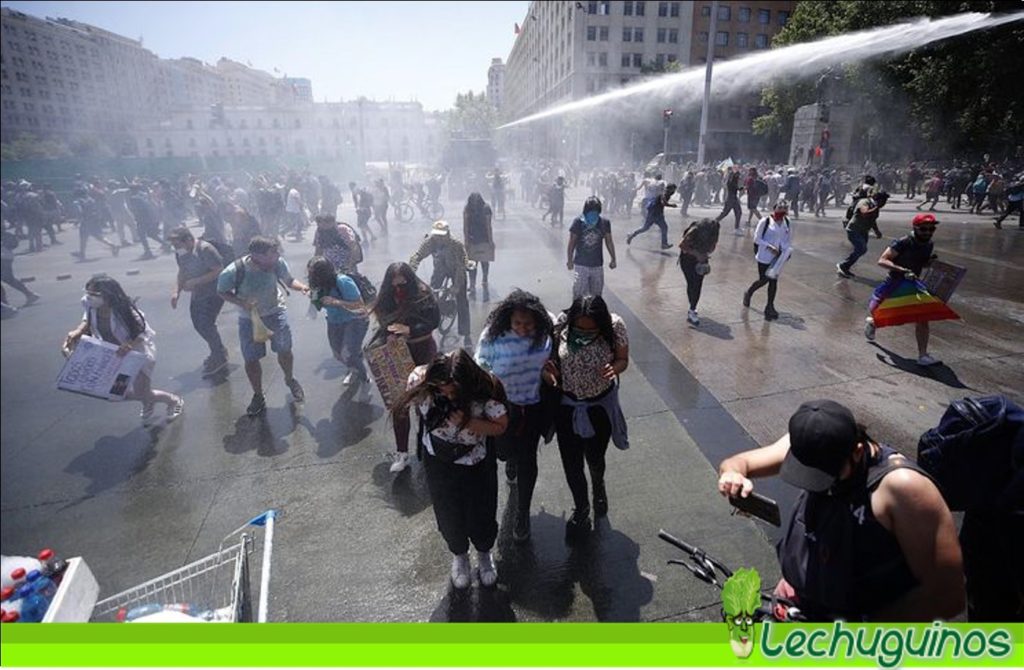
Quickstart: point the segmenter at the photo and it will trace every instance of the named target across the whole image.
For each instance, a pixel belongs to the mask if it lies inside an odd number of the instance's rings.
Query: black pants
[[[496,444],[516,470],[516,482],[518,497],[518,511],[528,516],[539,470],[537,459],[543,411],[541,403],[524,406],[509,403],[509,422],[506,432],[496,438]]]
[[[680,257],[679,263],[687,284],[687,293],[689,304],[689,309],[696,311],[701,294],[704,276],[696,272],[697,258],[684,252]]]
[[[556,420],[556,428],[561,459],[565,476],[577,510],[589,510],[590,508],[584,464],[589,468],[592,482],[603,483],[605,471],[605,456],[611,435],[611,422],[605,410],[600,407],[591,407],[587,409],[595,432],[593,437],[585,439],[575,434],[572,419],[574,408],[560,405]]]
[[[208,296],[193,296],[190,302],[190,316],[195,330],[204,340],[210,348],[211,356],[218,358],[223,357],[226,351],[216,324],[217,318],[225,301],[217,295]]]
[[[1003,214],[997,218],[997,223],[1001,224],[1003,220],[1016,211],[1018,215],[1019,226],[1024,227],[1024,201],[1017,200],[1019,201],[1008,201],[1007,207]]]
[[[1024,620],[1024,534],[1024,517],[1007,513],[966,512],[960,534],[966,582],[969,621],[994,622],[1017,621]]]
[[[731,210],[734,213],[735,219],[735,229],[739,229],[742,212],[741,204],[738,196],[732,195],[725,200],[722,212],[716,217],[716,221],[720,221],[726,217]]]
[[[747,293],[751,295],[766,284],[768,285],[768,301],[766,307],[774,309],[774,303],[777,291],[777,279],[770,279],[766,276],[766,272],[770,265],[758,262],[758,268],[759,278],[748,288]]]
[[[13,259],[3,260],[1,265],[2,271],[0,271],[0,280],[7,284],[27,297],[34,295],[31,290],[15,276],[13,269]]]
[[[470,541],[478,551],[491,551],[498,533],[497,512],[497,470],[495,456],[489,451],[487,458],[476,465],[468,466],[445,463],[428,454],[424,455],[425,472],[438,527],[450,551],[455,555],[467,553]]]

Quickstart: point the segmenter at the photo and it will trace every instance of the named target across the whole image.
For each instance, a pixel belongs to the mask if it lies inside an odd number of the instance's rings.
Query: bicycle
[[[452,330],[457,318],[458,309],[456,296],[453,279],[450,277],[445,277],[442,281],[440,286],[432,290],[439,308],[440,316],[438,330],[441,334],[441,346],[443,347],[445,342]]]
[[[668,564],[682,566],[699,579],[722,590],[725,581],[732,576],[733,571],[702,549],[675,537],[662,529],[658,533],[659,538],[681,550],[687,554],[688,561],[673,559],[668,560]],[[761,601],[768,606],[761,605],[756,611],[757,622],[768,620],[779,622],[808,621],[798,606],[791,600],[762,591],[760,595]]]
[[[414,210],[410,202],[403,200],[392,202],[394,213],[399,222],[404,223],[408,223],[412,221],[415,215]]]

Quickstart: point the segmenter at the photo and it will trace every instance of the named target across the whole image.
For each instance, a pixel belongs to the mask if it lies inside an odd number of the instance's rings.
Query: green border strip
[[[695,665],[721,667],[760,665],[801,666],[841,665],[827,658],[767,658],[758,651],[747,661],[738,660],[729,649],[727,631],[721,623],[698,624],[288,624],[187,626],[167,625],[128,626],[113,624],[4,625],[0,647],[3,666],[153,666],[419,666],[490,667],[503,666],[611,666],[682,667]],[[1024,665],[1024,623],[1000,625],[949,624],[945,626],[963,632],[1009,630],[1013,651],[1004,659],[945,657],[925,660],[906,658],[902,666],[1014,667]],[[789,631],[832,630],[830,625],[772,626],[773,639]],[[867,625],[865,631],[904,629],[926,630],[927,625]],[[866,657],[842,662],[846,666],[878,667],[877,660]]]

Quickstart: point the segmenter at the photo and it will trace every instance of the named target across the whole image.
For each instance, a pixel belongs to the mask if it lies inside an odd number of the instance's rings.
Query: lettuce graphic
[[[741,568],[725,581],[722,591],[722,601],[723,617],[729,629],[731,647],[738,658],[747,658],[752,654],[755,631],[755,614],[760,604],[761,579],[756,570]]]

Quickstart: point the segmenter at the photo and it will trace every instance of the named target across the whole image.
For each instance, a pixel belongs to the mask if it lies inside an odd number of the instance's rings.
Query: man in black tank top
[[[890,447],[874,442],[856,422],[850,410],[832,400],[805,402],[789,420],[789,432],[772,445],[734,455],[720,464],[718,488],[723,495],[747,497],[754,488],[751,479],[779,474],[785,481],[803,490],[777,547],[783,576],[777,588],[778,595],[793,596],[809,618],[887,621],[927,621],[954,617],[964,608],[965,596],[962,559],[952,515],[935,484],[917,465]]]

